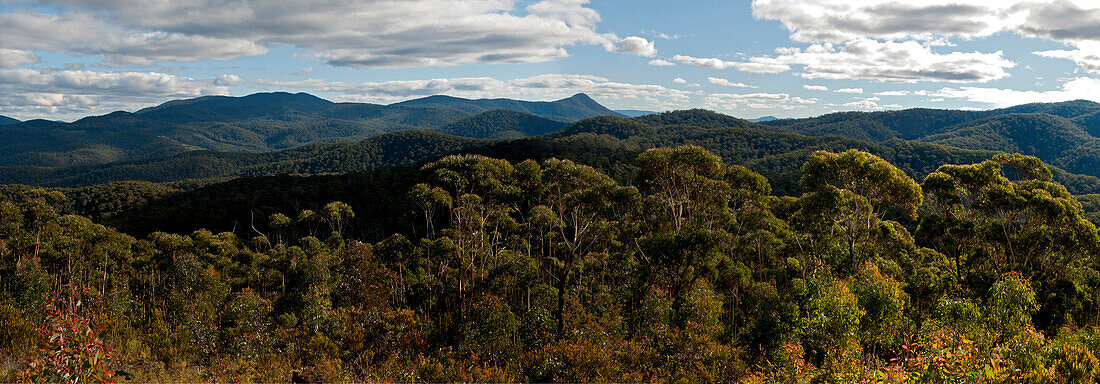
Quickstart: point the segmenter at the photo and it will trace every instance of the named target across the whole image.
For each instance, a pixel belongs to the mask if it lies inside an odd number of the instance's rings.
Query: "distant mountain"
[[[1077,174],[1100,176],[1100,104],[1083,100],[1055,103],[1035,103],[984,111],[939,110],[935,109],[912,109],[877,112],[844,112],[803,119],[789,119],[764,122],[766,124],[811,136],[837,135],[866,141],[882,143],[898,139],[929,142],[961,148],[1020,153],[1037,156],[1047,163]]]
[[[614,110],[618,113],[624,115],[628,117],[635,117],[659,113],[654,111],[636,110]]]
[[[486,139],[512,139],[540,135],[557,131],[562,129],[570,124],[547,119],[526,113],[510,110],[500,109],[481,113],[432,130],[435,132],[462,137]]]
[[[838,112],[815,117],[796,119],[785,119],[762,122],[768,125],[786,127],[797,132],[813,135],[838,135],[876,141],[881,141],[897,138],[912,140],[926,136],[941,133],[950,127],[955,127],[990,117],[1018,113],[1041,113],[1071,119],[1087,119],[1087,116],[1100,112],[1100,104],[1083,100],[1055,103],[1034,103],[999,109],[980,111],[947,110],[919,108],[901,110],[874,112]]]
[[[573,122],[585,118],[605,115],[624,116],[601,105],[585,94],[581,93],[565,99],[551,102],[536,102],[507,99],[480,99],[474,100],[441,95],[433,96],[392,104],[394,106],[439,107],[455,109],[473,114],[500,109],[504,109],[528,113],[548,119],[564,122]]]
[[[20,123],[21,121],[16,119],[0,115],[0,126]]]
[[[1086,127],[1098,120],[1092,104],[1075,102],[1067,104],[1036,104],[991,111],[958,111],[919,109],[873,113],[857,112],[831,114],[808,119],[777,120],[761,124],[705,110],[674,111],[629,118],[607,115],[584,119],[568,125],[514,110],[492,110],[459,118],[431,129],[436,132],[412,130],[383,134],[353,143],[308,145],[292,149],[255,153],[203,151],[161,155],[147,159],[68,167],[50,167],[34,165],[0,167],[0,184],[17,183],[51,186],[76,186],[123,180],[136,180],[160,182],[280,174],[329,174],[408,165],[453,152],[479,153],[509,160],[567,158],[597,167],[611,175],[627,182],[635,171],[632,159],[647,148],[694,144],[719,154],[729,163],[745,165],[768,177],[778,194],[799,194],[798,174],[803,163],[814,150],[840,151],[855,148],[881,156],[919,180],[942,164],[963,164],[983,161],[997,152],[1016,152],[1037,155],[1051,166],[1056,178],[1074,193],[1100,193],[1100,140]],[[231,109],[216,104],[216,98],[136,114],[116,113],[91,120],[115,127],[138,126],[153,121],[142,116],[182,107],[207,108],[227,119],[247,119],[257,114],[246,107]],[[385,106],[334,103],[322,112],[328,116],[362,116],[373,110],[383,110],[376,115],[393,122],[416,123],[414,110],[463,111],[433,106]],[[31,121],[5,128],[19,132],[58,123]],[[101,126],[81,120],[82,129],[94,130]],[[285,108],[286,115],[297,113],[294,108]]]
[[[772,121],[774,120],[778,120],[780,119],[774,116],[768,115],[769,116],[765,116],[753,119],[748,119],[748,121],[757,123],[762,122]]]
[[[389,105],[354,103],[334,103],[306,93],[257,93],[241,97],[213,96],[171,101],[131,113],[122,111],[100,116],[87,117],[71,123],[64,123],[39,120],[9,124],[0,133],[0,166],[17,166],[72,167],[162,157],[195,150],[211,150],[233,152],[270,152],[308,144],[357,141],[384,133],[418,129],[427,130],[440,128],[477,114],[499,109],[507,109],[530,114],[542,119],[564,122],[608,114],[618,115],[582,94],[552,102],[531,102],[505,99],[471,100],[442,96],[425,98]],[[485,137],[514,137],[529,132],[544,132],[552,126],[541,121],[529,128],[492,128],[501,131]]]

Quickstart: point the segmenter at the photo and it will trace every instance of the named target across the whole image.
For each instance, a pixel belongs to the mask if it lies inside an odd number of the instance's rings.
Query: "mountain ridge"
[[[90,116],[68,123],[39,120],[9,124],[0,133],[0,166],[29,166],[70,167],[155,158],[196,150],[209,150],[233,152],[271,152],[313,143],[354,142],[385,133],[409,130],[432,130],[502,106],[549,120],[568,122],[604,114],[618,115],[583,94],[555,101],[526,101],[506,99],[464,99],[445,96],[434,96],[387,105],[363,103],[336,103],[305,93],[271,92],[239,96],[210,96],[170,101],[133,112],[119,111],[97,116]],[[524,132],[524,127],[514,126],[501,131]],[[506,121],[518,122],[524,119],[510,119]]]

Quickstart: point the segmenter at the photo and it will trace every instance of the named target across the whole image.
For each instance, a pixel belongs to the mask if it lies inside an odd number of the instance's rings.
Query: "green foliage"
[[[580,161],[550,157],[517,162],[472,153],[442,157],[417,169],[401,168],[336,176],[247,178],[182,192],[134,182],[81,191],[11,188],[0,209],[0,357],[23,353],[3,365],[53,372],[42,356],[24,351],[27,345],[48,345],[50,339],[32,330],[58,322],[47,298],[56,283],[78,287],[72,301],[82,303],[78,339],[114,353],[93,354],[97,373],[123,368],[151,381],[285,381],[291,378],[337,381],[448,381],[993,382],[1089,382],[1097,376],[1100,335],[1096,300],[1100,279],[1095,258],[1100,238],[1077,201],[1038,157],[994,154],[971,164],[941,166],[918,184],[884,157],[858,151],[806,153],[801,196],[773,196],[770,179],[700,146],[647,149],[638,145],[613,156],[633,156],[622,181]],[[141,208],[101,216],[137,233],[137,238],[73,213],[92,200],[95,190]],[[609,137],[617,127],[646,131],[650,125],[608,116],[580,123],[606,128],[605,137],[587,136],[591,145]],[[652,122],[694,118],[704,125],[749,124],[696,112],[647,116]]]
[[[435,132],[456,136],[483,139],[511,139],[542,135],[564,129],[568,124],[512,110],[502,109],[484,112],[435,129]]]

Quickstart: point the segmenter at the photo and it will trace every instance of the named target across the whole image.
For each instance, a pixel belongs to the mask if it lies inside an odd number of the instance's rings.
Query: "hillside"
[[[1077,100],[1058,103],[1034,103],[999,109],[980,111],[947,110],[919,108],[891,111],[869,112],[845,112],[833,113],[815,117],[798,119],[784,119],[761,122],[770,126],[785,127],[807,135],[839,135],[866,140],[884,141],[895,138],[914,140],[942,132],[950,127],[956,127],[994,116],[1022,113],[1029,114],[1046,114],[1071,119],[1100,112],[1100,104],[1091,101]]]
[[[432,97],[389,105],[354,103],[334,103],[309,94],[276,92],[255,94],[241,97],[213,96],[171,101],[131,113],[120,111],[105,115],[88,117],[69,123],[38,120],[7,125],[0,133],[0,166],[74,167],[156,158],[197,150],[211,150],[229,152],[271,152],[313,143],[331,143],[361,140],[384,133],[418,129],[425,130],[439,128],[483,112],[505,108],[556,121],[569,122],[584,118],[614,113],[582,94],[553,102],[530,102],[504,99],[474,100],[440,97]],[[523,134],[524,129],[517,129],[507,135]],[[535,130],[547,129],[548,124],[540,123]]]
[[[601,105],[583,93],[552,102],[536,102],[506,99],[469,99],[440,95],[411,100],[393,104],[393,106],[440,107],[460,110],[472,114],[484,112],[492,110],[503,109],[522,112],[561,122],[573,122],[585,118],[605,115],[624,116]]]
[[[21,121],[16,119],[5,116],[0,115],[0,126],[20,123]]]
[[[811,136],[841,136],[871,142],[883,143],[897,139],[921,141],[968,149],[996,151],[1034,155],[1051,165],[1082,175],[1100,176],[1100,116],[1100,104],[1090,101],[1079,100],[1057,103],[1036,103],[985,111],[969,111],[921,109],[875,112],[846,112],[829,114],[811,118],[768,121],[763,124]]]
[[[510,160],[564,158],[593,166],[624,182],[634,176],[633,158],[646,149],[683,145],[699,145],[722,156],[728,163],[744,165],[768,177],[777,194],[799,194],[798,175],[802,163],[816,150],[841,151],[854,148],[866,151],[890,161],[915,179],[921,179],[941,165],[974,163],[987,159],[1007,142],[1014,143],[1033,133],[993,129],[1011,126],[1032,126],[1037,122],[1060,123],[1064,129],[1063,134],[1025,147],[1013,147],[1012,153],[1042,149],[1041,155],[1062,151],[1058,162],[1051,163],[1056,178],[1075,193],[1100,193],[1100,180],[1096,179],[1096,168],[1088,169],[1100,161],[1100,146],[1093,147],[1066,119],[1043,114],[1013,114],[984,120],[986,138],[970,143],[964,139],[975,136],[966,127],[949,130],[957,135],[934,136],[933,141],[892,139],[884,141],[867,141],[835,135],[821,136],[805,135],[786,128],[764,125],[705,110],[686,110],[629,118],[606,116],[584,119],[557,131],[554,121],[545,124],[544,129],[516,132],[522,122],[539,118],[515,112],[489,112],[467,119],[468,124],[454,125],[455,133],[492,137],[507,134],[536,134],[553,131],[543,136],[493,142],[420,131],[406,131],[380,135],[355,143],[310,145],[282,151],[259,153],[200,151],[144,160],[65,168],[29,167],[0,167],[0,184],[28,184],[48,186],[81,186],[114,181],[133,180],[161,182],[280,174],[317,174],[340,173],[415,164],[421,161],[457,151],[482,154]]]
[[[190,180],[221,179],[252,175],[341,173],[414,164],[420,161],[443,155],[472,146],[483,144],[483,140],[463,138],[422,131],[404,131],[380,135],[354,143],[314,144],[282,151],[262,153],[242,153],[207,151],[193,151],[161,158],[64,168],[55,168],[24,166],[0,167],[0,184],[21,184],[60,187],[74,187],[121,181],[170,182]]]
[[[560,130],[568,126],[569,124],[540,117],[526,113],[510,110],[500,109],[481,113],[432,130],[444,134],[463,137],[486,139],[512,139],[546,134]]]

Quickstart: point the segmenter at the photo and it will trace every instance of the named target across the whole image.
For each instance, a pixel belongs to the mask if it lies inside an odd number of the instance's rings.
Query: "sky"
[[[131,111],[175,99],[275,91],[306,92],[334,101],[385,104],[437,94],[471,98],[559,99],[583,92],[610,108],[658,111],[701,107],[744,118],[764,116],[805,117],[837,111],[911,108],[986,109],[1035,102],[1100,98],[1100,0],[701,0],[679,1],[633,0],[47,0],[36,1],[0,0],[0,114],[24,120],[38,118],[67,121],[119,110]]]

